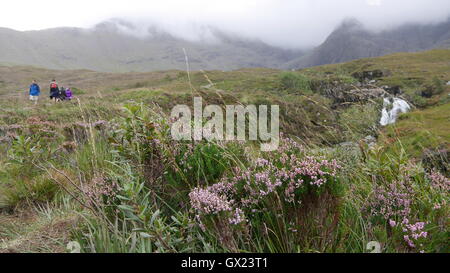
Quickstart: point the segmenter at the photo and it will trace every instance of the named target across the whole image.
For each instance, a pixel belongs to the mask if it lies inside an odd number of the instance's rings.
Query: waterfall
[[[383,108],[382,112],[382,116],[380,122],[381,125],[384,126],[395,123],[397,118],[398,117],[400,113],[405,113],[409,111],[411,107],[410,106],[405,100],[398,98],[393,98],[392,102],[390,98],[388,98],[384,98]],[[388,107],[391,106],[392,104],[392,108],[388,111]]]

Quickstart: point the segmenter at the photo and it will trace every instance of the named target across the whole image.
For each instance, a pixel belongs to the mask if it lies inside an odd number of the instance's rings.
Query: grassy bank
[[[31,68],[2,67],[0,97],[0,252],[67,252],[67,243],[77,241],[83,252],[368,252],[367,245],[370,241],[380,242],[382,252],[448,252],[449,186],[447,158],[441,158],[437,164],[424,160],[425,150],[448,150],[449,136],[449,118],[448,85],[428,98],[418,94],[431,86],[440,89],[434,78],[450,80],[449,51],[431,51],[424,53],[401,54],[303,70],[287,72],[265,69],[249,69],[226,72],[215,71],[197,72],[170,71],[166,72],[113,74],[84,71],[54,71]],[[170,109],[177,104],[193,105],[193,96],[201,96],[206,104],[279,104],[281,111],[281,130],[284,134],[279,149],[273,152],[261,152],[257,142],[226,142],[216,141],[176,142],[170,136]],[[412,112],[400,116],[396,124],[385,127],[378,126],[382,100],[372,98],[343,102],[330,94],[329,88],[357,88],[357,73],[375,69],[386,71],[373,85],[399,85],[404,98],[417,107]],[[24,91],[19,91],[31,77],[43,81],[56,75],[59,81],[74,87],[76,100],[54,104],[42,97],[37,107],[28,102]],[[375,136],[375,142],[365,142],[367,136]]]

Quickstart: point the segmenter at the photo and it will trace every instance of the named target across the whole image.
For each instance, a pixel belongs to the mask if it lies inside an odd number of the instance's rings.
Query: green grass
[[[179,71],[115,74],[84,71],[55,71],[26,67],[0,67],[0,214],[0,239],[4,240],[0,251],[9,250],[24,252],[65,252],[65,244],[71,240],[79,241],[83,252],[365,252],[368,241],[380,241],[383,252],[447,252],[449,206],[435,207],[448,201],[448,193],[431,183],[429,172],[421,163],[424,148],[449,147],[450,140],[448,87],[441,84],[450,78],[450,50],[436,50],[422,53],[399,54],[289,72],[266,69],[244,69],[226,72],[217,71],[191,72],[189,83],[186,72]],[[205,104],[279,104],[281,111],[281,131],[304,146],[300,149],[289,147],[273,153],[259,152],[257,143],[176,142],[171,139],[167,114],[176,103],[192,106],[194,96],[203,96]],[[316,88],[317,83],[357,84],[352,73],[376,69],[390,71],[376,85],[400,85],[405,92],[404,96],[419,106],[411,112],[400,116],[396,124],[381,129],[378,125],[381,105],[378,100],[339,105]],[[282,179],[284,183],[251,208],[240,207],[248,221],[235,225],[229,223],[230,211],[200,216],[207,229],[202,229],[188,194],[198,187],[203,189],[221,182],[231,181],[248,171],[250,179],[240,178],[235,191],[221,197],[240,202],[255,193],[268,190],[265,185],[256,183],[256,177],[267,175],[273,180]],[[398,189],[411,200],[411,212],[407,217],[412,222],[428,222],[425,229],[430,236],[420,241],[424,246],[410,249],[405,242],[403,229],[390,227],[389,221],[369,213],[367,209],[378,209],[373,204],[380,190],[392,191],[391,186],[401,182],[407,183],[409,191]],[[289,183],[275,169],[291,170],[298,163],[285,161],[292,155],[301,163],[309,158],[337,160],[342,167],[322,188],[300,187],[294,193],[297,203],[291,204],[284,198]],[[54,104],[43,95],[37,107],[28,102],[24,91],[29,79],[35,77],[43,83],[54,73],[63,84],[69,82],[79,100]],[[417,92],[428,85],[432,85],[439,91],[430,98],[419,98]],[[376,145],[369,147],[360,141],[369,134],[378,137]],[[257,158],[265,158],[278,166],[271,168],[258,165]],[[88,124],[103,120],[108,122],[92,130]],[[24,210],[33,212],[31,220],[22,214]],[[20,222],[10,222],[12,216],[19,216]],[[305,184],[313,178],[303,174]],[[346,146],[336,145],[342,142],[351,142]],[[45,230],[55,230],[50,235]]]
[[[450,146],[450,126],[448,126],[450,119],[450,103],[422,110],[419,110],[401,115],[397,123],[388,127],[383,135],[383,141],[388,144],[400,144],[405,148],[407,152],[414,156],[420,157],[424,149],[434,149],[439,147],[448,149]]]
[[[317,75],[321,77],[328,74],[331,75],[326,77],[337,77],[334,75],[343,75],[347,77],[356,72],[366,71],[381,70],[387,72],[386,75],[379,79],[377,85],[400,86],[405,93],[412,102],[416,102],[415,99],[418,93],[428,85],[433,85],[436,79],[440,80],[444,82],[450,81],[450,70],[448,64],[450,60],[450,50],[436,50],[414,53],[400,53],[374,58],[367,58],[349,62],[344,64],[340,64],[328,65],[301,70],[300,72],[313,77]],[[417,106],[423,106],[432,105],[441,100],[448,100],[448,93],[450,89],[447,85],[441,96],[437,96]]]

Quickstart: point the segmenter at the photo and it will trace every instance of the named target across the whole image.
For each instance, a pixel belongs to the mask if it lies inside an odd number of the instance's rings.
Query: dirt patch
[[[70,215],[63,217],[59,217],[52,219],[46,219],[40,218],[36,215],[24,214],[13,216],[0,215],[0,253],[23,253],[32,252],[61,253],[66,252],[66,246],[70,238],[70,233],[77,225],[79,221],[79,216],[75,215]]]

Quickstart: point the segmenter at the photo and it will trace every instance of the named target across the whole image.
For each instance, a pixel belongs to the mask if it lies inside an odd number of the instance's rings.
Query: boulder
[[[379,88],[362,88],[360,89],[352,89],[347,91],[343,91],[339,93],[336,97],[334,97],[335,101],[339,103],[358,102],[366,102],[372,99],[378,98],[382,96],[385,92],[383,89]]]
[[[426,86],[421,92],[420,95],[425,98],[431,98],[435,93],[435,89],[434,87],[429,85],[430,86]]]
[[[387,92],[392,95],[395,96],[401,95],[404,92],[402,91],[400,86],[391,86],[393,87],[386,86],[381,87]]]
[[[366,71],[358,72],[353,73],[352,76],[362,82],[363,81],[371,81],[379,78],[384,77],[389,75],[389,73],[390,72],[377,69],[377,70]]]
[[[369,135],[367,136],[362,140],[368,144],[376,142],[378,140],[373,136]]]

